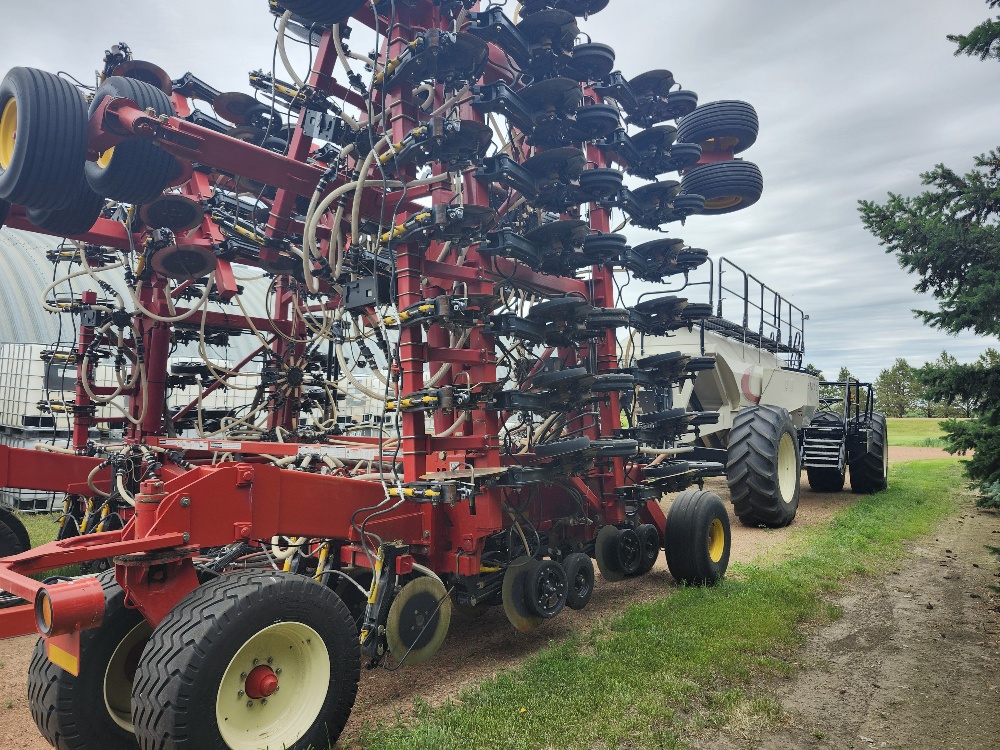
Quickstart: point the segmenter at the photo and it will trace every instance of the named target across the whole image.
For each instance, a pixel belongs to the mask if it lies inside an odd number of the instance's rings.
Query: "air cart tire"
[[[711,585],[721,580],[727,570],[731,548],[731,531],[728,514],[724,503],[715,493],[701,490],[688,490],[678,495],[671,505],[666,522],[665,548],[667,564],[671,574],[678,583],[690,585]]]
[[[677,141],[701,145],[703,152],[725,152],[737,154],[749,148],[756,141],[759,130],[758,116],[753,106],[746,102],[730,100],[722,100],[701,105],[693,112],[682,119],[678,125],[677,134]]]
[[[67,206],[59,209],[42,209],[30,208],[26,209],[26,217],[36,227],[55,236],[70,237],[81,235],[89,231],[100,216],[105,203],[104,198],[99,195],[84,181]]]
[[[112,570],[98,576],[105,593],[105,615],[99,627],[81,631],[79,676],[75,676],[49,661],[42,639],[37,642],[29,667],[28,696],[31,714],[40,732],[49,743],[63,750],[134,750],[136,744],[131,715],[131,690],[136,668],[152,629],[137,610],[124,607],[125,594],[116,581]]]
[[[759,168],[751,162],[734,160],[719,162],[698,167],[685,174],[682,180],[682,193],[703,196],[705,200],[704,209],[700,212],[704,215],[717,215],[731,213],[748,207],[754,204],[760,199],[763,189],[763,179]]]
[[[161,149],[151,139],[135,137],[122,142],[101,154],[96,162],[87,162],[85,169],[87,180],[93,190],[102,197],[134,204],[142,204],[150,202],[160,195],[175,174],[176,164],[174,157]],[[123,97],[134,101],[141,110],[151,109],[158,115],[174,115],[174,109],[168,96],[160,89],[136,79],[111,76],[97,89],[89,111],[92,116],[107,97]]]
[[[800,483],[798,445],[795,427],[787,410],[779,407],[761,405],[740,410],[729,433],[727,475],[731,499],[736,514],[744,525],[777,528],[789,525],[794,519],[799,501]]]
[[[23,552],[31,548],[31,542],[29,533],[21,520],[12,512],[6,508],[0,507],[0,523],[10,528],[18,540]]]
[[[885,415],[875,412],[872,418],[872,449],[850,463],[851,491],[860,494],[871,494],[885,490],[887,486],[888,454],[887,427]]]
[[[595,576],[593,563],[590,557],[583,553],[572,553],[563,560],[568,586],[566,604],[570,609],[581,610],[589,603],[594,591]]]
[[[341,734],[353,705],[358,687],[360,656],[357,631],[349,610],[330,589],[306,577],[290,573],[253,571],[228,574],[203,585],[183,598],[154,630],[138,668],[132,694],[134,724],[141,750],[188,747],[257,750],[264,748],[292,750],[327,746]]]
[[[86,104],[79,91],[70,82],[48,72],[26,67],[15,67],[9,71],[0,85],[0,198],[22,206],[40,209],[57,209],[67,206],[82,183],[87,150],[88,128]]]
[[[807,467],[806,471],[809,484],[811,489],[816,492],[838,492],[842,491],[845,483],[845,472],[839,469],[830,467]]]
[[[330,24],[342,22],[366,5],[368,0],[283,0],[281,5],[293,13],[311,22],[323,24]]]

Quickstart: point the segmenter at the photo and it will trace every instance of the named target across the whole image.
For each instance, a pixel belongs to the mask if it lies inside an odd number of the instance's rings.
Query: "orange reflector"
[[[35,605],[36,616],[40,632],[45,635],[51,632],[53,624],[53,611],[51,598],[43,588],[38,594]]]

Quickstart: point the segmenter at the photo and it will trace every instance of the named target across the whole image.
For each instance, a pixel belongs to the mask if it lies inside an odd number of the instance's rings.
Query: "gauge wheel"
[[[722,579],[728,566],[731,547],[731,531],[728,514],[724,503],[715,493],[701,490],[688,490],[678,495],[673,502],[667,515],[665,542],[666,560],[672,576],[680,583],[690,585],[711,585]]]
[[[34,68],[16,67],[9,71],[0,84],[0,199],[29,208],[44,210],[66,208],[77,194],[84,178],[88,136],[88,125],[86,104],[76,87],[61,77]]]
[[[325,747],[339,737],[353,706],[359,679],[360,654],[357,630],[349,610],[330,588],[303,576],[283,572],[243,571],[225,575],[200,586],[181,600],[155,628],[138,667],[132,693],[134,723],[140,748],[186,747],[255,750],[264,747],[303,750],[308,747]]]
[[[706,215],[714,215],[730,213],[747,208],[760,200],[763,190],[763,179],[759,168],[752,162],[734,160],[719,162],[698,167],[686,173],[681,180],[683,193],[703,196],[705,201],[702,213]]]
[[[175,174],[176,162],[174,157],[161,149],[149,138],[133,137],[105,150],[94,162],[87,162],[85,169],[87,180],[93,190],[102,197],[134,204],[148,203],[160,195]],[[141,110],[152,110],[157,115],[174,115],[174,109],[169,97],[159,88],[135,79],[113,76],[106,79],[96,91],[88,113],[92,116],[108,97],[131,99]]]
[[[28,677],[28,697],[31,714],[42,736],[54,746],[68,750],[133,750],[136,746],[131,710],[131,689],[137,666],[152,630],[137,609],[125,607],[125,594],[116,581],[113,571],[107,571],[98,576],[105,594],[105,614],[99,626],[80,632],[79,674],[75,676],[64,669],[73,657],[56,652],[55,658],[61,666],[49,659],[43,639],[38,640],[30,663]]]

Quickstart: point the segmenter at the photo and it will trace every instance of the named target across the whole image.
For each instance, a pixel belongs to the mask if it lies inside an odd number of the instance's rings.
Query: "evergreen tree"
[[[921,176],[927,190],[913,198],[890,193],[885,204],[861,200],[860,209],[863,224],[898,261],[903,268],[920,277],[915,290],[931,293],[938,302],[938,310],[914,311],[928,325],[952,333],[972,331],[980,335],[1000,335],[1000,150],[976,157],[974,170],[962,175],[941,164]],[[973,420],[944,422],[949,450],[964,454],[973,449],[973,459],[965,463],[968,475],[1000,506],[1000,358],[991,355],[973,364],[926,368],[920,375],[932,398],[953,403],[960,398],[980,406],[979,414]],[[968,34],[948,36],[958,45],[956,53],[1000,60],[1000,17],[983,22]],[[1000,0],[986,0],[990,9],[1000,5]]]
[[[975,400],[967,399],[955,394],[950,398],[939,399],[935,390],[925,386],[921,395],[921,409],[926,412],[925,416],[938,416],[953,418],[970,418],[976,406]],[[933,379],[940,372],[949,370],[958,366],[958,360],[946,351],[942,351],[936,360],[923,366],[917,373],[918,381],[926,383]]]
[[[961,55],[978,56],[982,61],[991,58],[1000,59],[1000,15],[995,19],[988,19],[976,27],[966,35],[947,35],[948,40],[956,43],[958,47],[954,53],[957,57]],[[1000,4],[1000,0],[987,0],[988,7],[995,8]]]
[[[899,418],[904,416],[915,407],[919,390],[914,370],[905,359],[900,358],[895,361],[892,367],[881,371],[874,384],[876,410],[880,411],[887,416]]]
[[[826,398],[843,399],[844,395],[844,388],[835,386],[822,386],[820,390],[820,398]],[[850,380],[857,380],[857,378],[850,372],[848,368],[842,366],[839,370],[838,374],[834,382],[847,382]]]

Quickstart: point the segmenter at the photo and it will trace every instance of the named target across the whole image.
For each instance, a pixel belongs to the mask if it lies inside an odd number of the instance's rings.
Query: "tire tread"
[[[213,646],[219,644],[228,626],[252,607],[270,605],[268,588],[277,580],[289,588],[283,590],[303,601],[317,602],[316,596],[330,601],[338,628],[356,635],[356,624],[348,609],[332,590],[301,576],[254,571],[232,573],[194,590],[173,608],[154,631],[137,672],[133,689],[133,718],[140,749],[145,750],[169,750],[189,746],[190,740],[177,734],[176,727],[186,727],[189,715],[193,719],[206,711],[204,706],[186,704],[184,692],[192,687],[191,673],[197,673]],[[360,654],[356,636],[348,643],[347,673],[338,675],[346,688],[332,715],[327,718],[326,729],[332,741],[339,735],[346,723],[353,705],[360,676]]]
[[[795,499],[790,503],[784,503],[780,497],[777,470],[777,452],[781,437],[787,429],[796,435],[787,410],[769,405],[759,405],[741,410],[737,415],[729,434],[727,464],[727,476],[731,502],[740,521],[746,525],[763,525],[776,528],[788,525],[794,518],[798,500],[798,485],[795,491]]]

